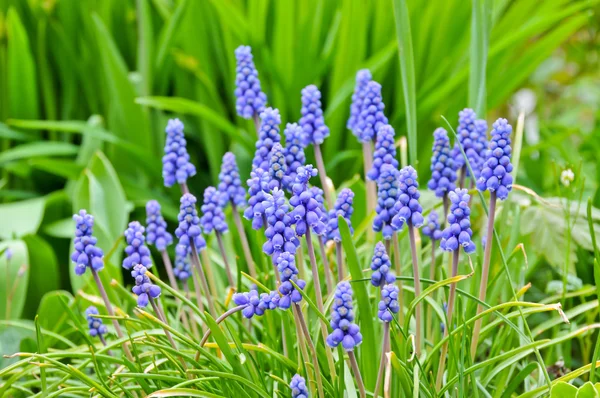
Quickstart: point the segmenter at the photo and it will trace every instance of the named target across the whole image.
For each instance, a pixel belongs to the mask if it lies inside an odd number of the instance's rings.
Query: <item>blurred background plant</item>
[[[382,85],[386,113],[399,136],[415,135],[408,138],[412,163],[423,177],[428,174],[433,129],[443,124],[441,114],[455,124],[458,111],[469,104],[490,121],[507,114],[515,125],[520,112],[526,115],[518,183],[549,199],[541,201],[532,195],[515,195],[513,212],[501,219],[511,231],[507,248],[522,243],[527,249],[529,267],[521,279],[533,282],[532,300],[593,284],[591,244],[582,198],[590,197],[597,208],[600,204],[599,183],[600,29],[598,1],[485,0],[484,14],[474,19],[470,2],[454,0],[408,1],[413,58],[406,52],[401,59],[403,70],[413,69],[404,88],[398,51],[408,35],[396,32],[403,15],[394,15],[393,1],[330,1],[110,0],[0,0],[0,252],[9,246],[13,252],[10,269],[4,256],[0,262],[0,286],[15,286],[0,290],[0,318],[30,318],[43,312],[45,325],[53,325],[61,315],[54,300],[67,292],[45,293],[59,289],[73,292],[85,287],[86,279],[74,279],[69,254],[73,211],[84,207],[96,216],[96,230],[112,279],[121,280],[122,234],[130,218],[144,220],[144,205],[148,199],[158,199],[171,226],[177,214],[177,191],[164,189],[160,171],[166,121],[173,114],[185,121],[189,152],[200,174],[189,182],[192,193],[216,182],[222,155],[229,149],[236,154],[242,175],[248,177],[256,133],[252,123],[236,116],[234,106],[235,48],[241,44],[251,44],[267,102],[280,110],[284,123],[300,119],[300,89],[311,83],[321,87],[326,121],[332,133],[323,146],[328,175],[337,187],[361,174],[360,145],[345,127],[357,69],[368,68]],[[29,342],[12,327],[34,331],[31,322],[15,321],[3,330],[1,353]],[[400,138],[399,146],[405,163],[408,142]],[[566,168],[574,172],[568,184],[560,177]],[[356,219],[363,220],[364,206],[357,205]],[[600,211],[593,209],[594,222],[600,222]],[[364,192],[357,192],[357,203],[364,199]]]

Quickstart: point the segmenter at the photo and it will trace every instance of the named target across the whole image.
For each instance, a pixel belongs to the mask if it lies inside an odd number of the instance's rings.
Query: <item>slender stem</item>
[[[390,398],[391,382],[391,373],[392,375],[391,368],[391,361],[389,355],[391,354],[386,354],[386,373],[384,385],[384,397],[386,398]]]
[[[198,279],[197,270],[192,270],[192,279],[193,281],[195,294],[198,307],[201,313],[204,313],[204,305],[202,297],[200,283]],[[186,284],[186,291],[188,291],[189,293],[189,289]]]
[[[480,283],[479,300],[484,303],[486,297],[488,280],[489,276],[489,269],[491,257],[491,253],[493,244],[493,230],[497,197],[496,192],[491,192],[487,230],[486,241],[484,252],[484,258],[482,268],[482,274]],[[481,327],[482,317],[476,320],[474,327],[471,348],[471,357],[474,358],[476,353],[479,335]],[[477,316],[483,311],[483,307],[479,304],[477,308]]]
[[[158,301],[151,297],[148,298],[158,318],[166,325],[167,321]],[[178,349],[173,338],[171,334],[166,327],[163,327],[164,332],[172,347],[176,352]],[[179,355],[178,357],[182,365],[184,370],[187,370],[187,366],[183,357]]]
[[[190,323],[193,334],[196,338],[199,338],[199,333],[196,320],[195,321],[193,312],[189,308],[186,310],[184,310],[185,315],[185,319],[188,319],[188,310],[189,312],[189,316],[191,319]],[[187,298],[190,298],[190,294],[189,287],[187,281],[183,283],[184,289],[185,294]],[[196,291],[196,286],[200,283],[197,281],[197,277],[195,277],[195,270],[192,270],[193,278],[193,282],[195,286]],[[204,313],[204,306],[201,300],[199,306],[200,311]],[[204,331],[204,324],[202,327]],[[197,289],[199,290],[199,286]],[[188,327],[184,325],[184,327]]]
[[[348,351],[349,361],[350,362],[353,373],[356,380],[357,386],[359,390],[359,396],[362,398],[366,398],[366,394],[365,389],[363,382],[358,365],[356,358],[353,351]]]
[[[394,263],[397,275],[400,276],[402,267],[401,264],[401,255],[399,242],[397,232],[393,232],[392,239],[394,246]],[[403,295],[403,284],[401,280],[398,280],[399,292],[398,296],[399,310],[398,316],[400,324],[403,324],[404,318],[404,313],[403,304],[404,300]],[[390,254],[388,251],[388,255]]]
[[[445,192],[442,199],[443,200],[443,204],[444,218],[442,223],[440,223],[444,226],[446,225],[447,221],[448,212],[449,208],[449,201],[448,192]]]
[[[210,290],[210,294],[216,297],[217,293],[217,288],[213,271],[213,267],[211,266],[211,262],[208,253],[208,249],[206,250],[201,250],[200,255],[202,260],[202,264],[204,265],[206,277]]]
[[[257,278],[256,267],[255,262],[254,262],[246,233],[236,205],[231,201],[234,220],[241,242],[245,258],[250,274],[253,278]]]
[[[431,280],[436,281],[436,241],[432,239],[431,242],[432,249],[431,252],[430,279]],[[434,317],[435,315],[432,310],[431,312],[427,312],[431,315],[428,318],[428,334],[433,342],[434,332],[434,325],[435,319]]]
[[[216,323],[219,324],[225,320],[227,318],[233,314],[244,309],[247,305],[241,305],[230,309],[224,313],[215,320]],[[208,329],[203,336],[201,341],[200,342],[200,346],[203,347],[211,334],[211,331],[212,330]]]
[[[296,255],[296,262],[299,273],[299,278],[304,280],[306,279],[305,272],[305,266],[302,243],[300,245],[297,250]]]
[[[337,259],[338,277],[338,282],[342,281],[344,279],[345,275],[344,270],[342,246],[341,242],[336,242],[336,255]]]
[[[166,250],[162,250],[160,253],[167,273],[170,285],[174,290],[178,290],[178,285],[174,275],[172,263],[168,254]],[[187,313],[184,311],[181,318],[185,328],[188,329],[190,328],[189,321],[187,317]],[[177,304],[182,302],[176,298]]]
[[[192,239],[190,243],[192,254],[191,259],[193,264],[197,271],[201,281],[203,290],[208,304],[210,314],[215,318],[216,316],[216,312],[212,297],[208,288],[208,284],[198,254],[198,252]]]
[[[314,150],[315,158],[317,165],[318,172],[320,179],[321,183],[329,209],[332,209],[334,206],[334,202],[330,188],[329,184],[327,182],[327,176],[325,168],[322,154],[321,149],[319,144],[314,144],[313,146]]]
[[[297,310],[295,304],[292,308],[292,312],[294,317],[295,323],[298,346],[300,350],[300,354],[304,364],[311,362],[306,346],[302,329],[300,325],[300,321],[298,316],[298,312],[302,313],[300,309]],[[308,371],[307,367],[305,364],[306,372],[307,376],[308,374],[310,389],[311,387],[311,393],[316,396],[315,391],[316,382],[314,378],[312,373]]]
[[[373,162],[373,157],[372,140],[367,142],[363,142],[362,145],[364,163],[364,174],[366,183],[367,199],[367,211],[366,215],[368,216],[375,210],[376,204],[376,186],[375,181],[371,181],[367,176],[368,172],[371,170]],[[374,231],[370,231],[372,235]]]
[[[10,294],[9,293],[11,289],[10,280],[10,267],[11,261],[7,257],[6,264],[6,273],[5,271],[6,279],[6,294]],[[11,319],[10,318],[11,309],[12,305],[12,299],[11,297],[7,297],[6,302],[6,308],[5,315],[7,320]]]
[[[294,305],[296,312],[298,321],[299,320],[301,328],[312,355],[312,359],[319,397],[323,398],[324,396],[323,387],[321,377],[321,373],[319,367],[318,358],[316,350],[311,338],[303,315],[299,305],[296,302]]]
[[[461,167],[460,172],[459,182],[459,186],[462,190],[464,187],[467,170],[466,164]]]
[[[421,287],[419,269],[414,228],[410,220],[408,223],[408,231],[410,243],[413,269],[414,285],[414,290],[415,298],[421,295]],[[422,333],[421,326],[422,320],[421,313],[422,307],[420,301],[415,308],[416,332],[415,339],[416,355],[419,359],[421,351]]]
[[[386,252],[391,258],[391,243],[392,243],[391,239],[386,239],[384,240],[384,244],[386,251]]]
[[[386,367],[386,354],[387,354],[390,337],[390,327],[389,322],[384,322],[384,334],[383,338],[382,351],[380,363],[375,389],[373,393],[375,398],[378,397],[383,379],[385,367]]]
[[[186,194],[190,192],[186,182],[182,183],[181,182],[180,186],[182,193],[182,194]]]
[[[103,300],[108,313],[112,317],[116,316],[115,315],[113,308],[108,298],[108,296],[97,271],[92,268],[91,271],[98,289]],[[122,330],[116,318],[112,318],[112,322],[118,337],[120,339],[124,337]],[[123,349],[128,359],[132,362],[134,362],[134,359],[132,355],[127,342],[123,342]]]
[[[107,345],[106,341],[102,334],[98,334],[98,336],[101,342],[104,346],[108,346]]]
[[[452,320],[456,291],[456,283],[452,283],[450,286],[450,290],[447,309],[447,321],[445,329],[445,336],[449,335],[449,332],[452,326]],[[442,347],[439,363],[436,381],[436,389],[439,390],[441,386],[446,363],[446,358],[449,340],[446,340]],[[458,272],[459,248],[452,253],[452,277],[456,276]]]
[[[325,245],[321,235],[316,238],[318,238],[320,249],[321,256],[323,261],[323,265],[325,273],[327,292],[330,293],[333,291],[333,278],[326,252]]]
[[[253,116],[253,119],[256,130],[257,136],[259,135],[260,127],[261,123],[259,115],[256,111]]]
[[[231,268],[227,257],[222,238],[221,234],[219,231],[215,231],[219,248],[225,265],[225,268],[228,280],[230,287],[234,287],[236,286],[231,272]]]

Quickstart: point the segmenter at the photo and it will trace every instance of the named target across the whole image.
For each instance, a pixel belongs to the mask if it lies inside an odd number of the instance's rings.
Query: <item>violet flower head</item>
[[[491,192],[496,192],[499,200],[505,200],[512,189],[513,178],[511,174],[513,167],[511,163],[511,141],[510,137],[512,130],[512,126],[503,118],[499,118],[493,125],[492,136],[483,169],[477,183],[477,189],[481,191],[489,190]]]
[[[390,259],[382,242],[378,242],[375,247],[373,256],[371,262],[371,269],[373,272],[371,276],[371,282],[373,286],[378,287],[394,283],[396,278],[391,268],[391,264]]]
[[[173,273],[176,278],[184,283],[192,276],[191,272],[192,272],[188,257],[190,250],[190,248],[183,245],[176,245],[176,253],[174,265],[173,269]]]
[[[381,85],[375,81],[371,81],[366,84],[365,93],[360,114],[358,119],[356,133],[361,142],[369,142],[375,140],[377,133],[382,126],[388,124],[388,120],[384,113],[385,106],[382,100],[381,91]]]
[[[290,200],[290,205],[293,209],[291,214],[297,236],[301,237],[306,234],[307,228],[311,228],[317,235],[322,235],[327,231],[323,220],[325,216],[324,212],[317,199],[316,192],[308,188],[309,179],[317,175],[317,170],[311,165],[307,165],[298,168],[296,179],[292,187],[292,191],[293,195]]]
[[[388,284],[382,287],[381,294],[381,299],[378,305],[378,316],[381,321],[386,322],[390,322],[394,319],[392,314],[398,313],[400,309],[399,305],[398,300],[399,289],[397,285],[393,284]]]
[[[402,230],[405,223],[409,223],[414,227],[418,228],[422,226],[424,221],[422,214],[423,209],[419,202],[420,194],[418,190],[417,174],[415,169],[410,165],[400,169],[399,184],[399,194],[398,199],[395,205],[396,214],[392,220],[392,226],[398,230]]]
[[[436,241],[442,239],[442,231],[440,228],[439,218],[438,214],[435,210],[431,210],[429,214],[427,219],[427,223],[423,225],[422,231],[424,235],[429,237],[432,241]]]
[[[453,156],[451,156],[450,141],[446,130],[442,128],[437,128],[434,132],[434,139],[430,169],[432,174],[428,184],[428,188],[435,192],[436,197],[442,198],[446,193],[455,189],[455,182],[457,178],[456,169]]]
[[[249,292],[237,293],[233,295],[233,300],[235,304],[239,306],[242,305],[246,307],[242,310],[242,314],[246,319],[251,319],[254,315],[261,316],[268,310],[273,310],[279,307],[279,294],[276,290],[269,293],[258,294],[257,290],[252,289]]]
[[[228,227],[225,220],[225,216],[222,209],[223,199],[222,193],[218,191],[213,187],[207,187],[204,192],[204,202],[201,208],[203,214],[200,221],[202,228],[206,234],[210,234],[214,230],[220,233],[224,233],[228,231]]]
[[[377,183],[378,189],[378,199],[376,209],[376,215],[373,222],[373,230],[376,232],[382,232],[384,239],[388,240],[392,238],[392,235],[395,230],[391,223],[393,218],[396,214],[395,205],[399,195],[399,171],[394,167],[390,165],[384,165],[381,170],[381,173]]]
[[[279,300],[279,307],[282,309],[288,309],[292,303],[297,303],[302,300],[302,296],[299,291],[295,288],[291,282],[292,280],[302,291],[305,287],[307,283],[303,280],[298,278],[298,274],[299,272],[295,265],[295,261],[294,254],[287,252],[283,252],[278,257],[275,262],[276,265],[281,277],[281,283],[278,289],[281,296]]]
[[[297,168],[304,165],[306,161],[303,144],[306,140],[304,131],[297,123],[288,123],[284,131],[285,139],[285,144],[284,153],[286,164],[286,173],[288,185],[284,188],[287,190],[291,190],[291,185],[295,180]]]
[[[351,222],[351,217],[354,211],[353,207],[354,193],[348,188],[344,188],[338,196],[333,209],[329,211],[327,226],[327,238],[336,242],[341,242],[341,236],[339,230],[339,222],[338,217],[342,216],[345,220],[350,230],[351,236],[354,231]]]
[[[247,220],[251,220],[253,229],[258,230],[263,227],[263,215],[265,215],[265,208],[263,202],[266,201],[266,195],[269,191],[269,176],[268,172],[261,169],[260,167],[251,171],[251,178],[247,180],[249,197],[248,202],[248,206],[244,211],[244,216]]]
[[[396,151],[394,138],[395,132],[392,126],[388,124],[381,126],[377,133],[373,163],[373,166],[367,174],[367,176],[370,180],[375,181],[379,178],[380,170],[384,164],[389,164],[396,168],[398,167],[398,162],[396,158]]]
[[[289,212],[289,206],[286,202],[285,195],[283,191],[276,188],[272,194],[266,194],[266,199],[263,204],[267,218],[267,227],[265,231],[265,235],[267,239],[263,246],[263,252],[273,257],[275,262],[279,255],[284,252],[295,253],[297,248],[300,244],[292,227],[293,223],[293,218]]]
[[[463,247],[466,253],[473,253],[476,248],[474,243],[471,238],[472,234],[470,219],[470,209],[468,204],[470,197],[467,190],[458,188],[450,192],[449,197],[451,203],[447,220],[448,226],[444,229],[440,243],[440,248],[445,251],[451,252],[459,249],[459,245]]]
[[[126,257],[123,259],[122,266],[128,270],[137,264],[141,264],[148,268],[152,268],[152,262],[149,249],[145,244],[144,228],[137,220],[129,223],[128,227],[125,231],[124,234],[127,246],[125,248]]]
[[[478,173],[481,168],[482,158],[481,160],[480,154],[484,146],[480,138],[480,131],[476,127],[476,114],[471,108],[466,108],[459,112],[459,125],[457,128],[458,141],[462,146],[466,156],[475,174],[475,178],[478,178]],[[456,144],[452,152],[456,169],[457,170],[465,165],[465,159],[457,144]],[[470,175],[470,173],[467,168],[467,175]]]
[[[146,205],[146,240],[149,245],[155,245],[158,251],[164,251],[167,247],[173,243],[173,237],[167,230],[167,224],[161,213],[161,205],[155,200],[149,200]]]
[[[200,226],[200,220],[196,208],[197,199],[194,195],[187,193],[180,198],[180,211],[178,215],[179,224],[175,232],[175,234],[179,241],[178,245],[182,245],[186,250],[191,247],[191,242],[194,242],[196,248],[199,252],[207,246],[202,234]]]
[[[488,125],[486,119],[477,119],[475,122],[475,129],[478,134],[478,142],[479,144],[478,149],[481,151],[479,152],[481,163],[480,165],[482,168],[487,158],[487,151],[489,148],[489,144],[487,136]]]
[[[279,110],[271,108],[267,108],[262,112],[260,113],[261,123],[259,131],[259,136],[255,146],[256,149],[252,164],[253,168],[260,168],[264,170],[269,170],[269,165],[270,153],[275,143],[279,143],[281,139],[280,134],[280,128],[281,120]]]
[[[335,348],[341,343],[345,351],[351,351],[362,342],[362,337],[358,325],[353,322],[354,318],[352,296],[352,290],[350,285],[347,281],[342,281],[337,285],[332,306],[330,327],[334,330],[327,338],[326,342],[331,348]]]
[[[372,80],[371,72],[367,69],[362,69],[357,72],[356,76],[356,80],[354,92],[352,96],[352,101],[350,109],[350,116],[347,122],[347,128],[349,129],[360,139],[357,133],[357,126],[361,111],[366,89],[367,84]]]
[[[287,166],[284,154],[283,148],[280,143],[276,143],[273,147],[269,156],[269,178],[270,176],[269,185],[269,189],[272,190],[275,188],[283,189],[288,185]]]
[[[89,331],[90,336],[94,337],[98,336],[99,337],[103,335],[108,333],[107,327],[103,323],[102,319],[94,316],[100,314],[96,307],[90,306],[85,310],[85,314],[87,319]]]
[[[309,394],[305,379],[300,376],[299,374],[295,374],[292,379],[290,383],[290,387],[292,391],[292,395],[291,398],[308,398]]]
[[[166,141],[164,149],[164,155],[162,159],[163,165],[163,170],[162,172],[165,186],[170,187],[176,183],[180,184],[184,184],[188,179],[196,174],[196,168],[190,161],[190,157],[186,148],[186,140],[184,136],[184,124],[178,119],[169,119],[166,129]]]
[[[223,197],[227,203],[230,202],[239,207],[245,206],[246,202],[245,198],[246,194],[245,189],[242,187],[239,170],[237,165],[235,156],[232,152],[228,152],[223,156],[221,168],[219,175],[219,181],[218,190],[223,193]]]
[[[260,114],[264,109],[267,100],[266,95],[262,92],[257,70],[253,61],[253,57],[250,46],[241,45],[235,51],[236,63],[236,88],[234,92],[236,99],[236,110],[238,115],[246,119],[250,119],[256,114]]]
[[[301,90],[302,98],[301,118],[299,124],[305,133],[304,140],[304,145],[305,147],[311,144],[319,145],[323,143],[325,138],[329,137],[329,128],[325,125],[321,101],[321,93],[315,85],[310,85]]]
[[[94,217],[85,210],[81,209],[79,213],[74,215],[73,218],[76,224],[74,243],[74,251],[71,256],[71,260],[75,263],[75,273],[78,275],[83,275],[89,266],[95,271],[99,271],[104,267],[103,258],[103,252],[101,248],[96,247],[97,240],[93,235]]]
[[[133,268],[131,274],[135,281],[135,284],[132,288],[132,292],[137,295],[137,303],[139,307],[147,307],[150,298],[154,299],[158,298],[161,294],[161,288],[151,282],[149,278],[146,274],[147,270],[144,266],[140,264],[136,264]]]

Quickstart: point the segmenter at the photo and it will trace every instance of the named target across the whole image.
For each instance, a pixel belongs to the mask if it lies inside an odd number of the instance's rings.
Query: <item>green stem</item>
[[[366,394],[364,385],[358,365],[356,358],[353,351],[348,351],[349,360],[357,385],[359,392],[359,394],[360,398],[366,398]]]
[[[319,144],[314,144],[313,146],[314,150],[315,158],[317,165],[318,172],[327,203],[329,209],[333,209],[334,205],[334,202],[330,187],[327,181],[327,176],[325,168],[322,154],[321,149]]]
[[[415,297],[419,297],[421,293],[421,287],[419,274],[418,255],[417,256],[416,242],[414,228],[410,220],[408,223],[408,231],[410,243],[413,269],[414,285],[414,293]],[[421,324],[422,320],[421,313],[421,303],[419,302],[416,306],[415,310],[416,332],[415,339],[416,353],[416,357],[419,358],[421,353],[422,331]]]
[[[224,246],[221,233],[219,231],[215,231],[219,248],[225,265],[226,274],[228,279],[229,286],[233,288],[236,286],[234,281],[233,278],[230,265],[228,259]]]
[[[241,242],[246,262],[251,276],[256,279],[257,278],[256,267],[254,260],[253,260],[247,236],[241,219],[236,205],[231,201],[234,220]]]
[[[456,289],[456,283],[452,283],[450,286],[450,291],[448,300],[446,322],[445,335],[449,335],[450,328],[452,327],[452,319],[455,301]],[[446,362],[446,358],[449,340],[447,340],[442,347],[439,363],[436,381],[436,388],[439,392],[442,383]],[[455,277],[458,273],[458,263],[460,251],[460,247],[453,252],[452,271],[452,277]]]

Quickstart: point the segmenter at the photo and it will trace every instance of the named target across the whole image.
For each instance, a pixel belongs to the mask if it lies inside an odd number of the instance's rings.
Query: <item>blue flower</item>
[[[481,191],[489,190],[491,192],[497,192],[497,195],[500,200],[505,200],[512,189],[513,178],[511,174],[513,167],[511,163],[511,142],[510,137],[512,130],[512,126],[508,123],[506,119],[500,118],[493,124],[492,137],[486,155],[486,159],[479,179],[477,182],[477,189]]]
[[[286,202],[285,196],[283,191],[276,188],[272,194],[266,194],[266,199],[263,204],[267,218],[267,227],[265,231],[265,235],[267,239],[263,246],[263,252],[271,256],[276,261],[279,255],[284,252],[295,253],[297,248],[300,244],[292,227],[293,221],[292,217],[289,212],[289,206]]]
[[[458,143],[461,144],[468,160],[475,174],[475,178],[478,178],[478,173],[481,167],[482,160],[480,156],[484,146],[480,137],[481,131],[476,128],[476,114],[471,108],[466,108],[459,112],[459,125],[457,129]],[[462,153],[456,144],[452,152],[456,169],[457,170],[465,165],[465,160]]]
[[[385,106],[382,100],[381,91],[381,85],[373,80],[367,83],[365,89],[365,93],[360,114],[358,120],[356,129],[357,133],[356,134],[362,142],[369,142],[374,140],[379,129],[384,125],[388,124],[388,120],[384,113]]]
[[[459,245],[463,247],[466,253],[473,253],[476,248],[474,242],[471,240],[472,234],[470,219],[470,209],[468,204],[470,197],[467,190],[458,188],[450,192],[449,197],[451,204],[447,220],[448,226],[443,230],[442,237],[440,244],[440,248],[445,251],[451,252],[459,249]]]
[[[85,310],[85,314],[87,319],[89,331],[90,336],[94,337],[101,336],[108,333],[107,327],[103,323],[101,318],[94,317],[100,314],[96,307],[90,306]]]
[[[229,230],[225,221],[225,216],[222,209],[223,199],[222,194],[213,187],[207,187],[204,192],[204,202],[201,208],[203,214],[200,220],[201,225],[206,234],[210,234],[214,230],[220,233],[224,233]]]
[[[329,128],[325,125],[321,101],[321,93],[315,85],[309,85],[301,91],[302,96],[301,101],[302,101],[301,116],[299,123],[305,133],[304,140],[304,145],[305,147],[311,144],[319,145],[323,143],[325,138],[329,137]]]
[[[260,168],[264,170],[269,170],[269,159],[270,153],[275,143],[279,143],[281,139],[279,125],[282,124],[278,109],[266,108],[261,114],[260,112],[261,123],[259,131],[259,137],[255,145],[256,149],[253,161],[253,168]]]
[[[392,219],[397,214],[394,206],[399,196],[399,171],[394,167],[390,165],[384,165],[381,170],[380,176],[377,183],[378,189],[378,200],[376,208],[376,215],[373,222],[373,229],[376,233],[382,231],[384,239],[388,240],[392,238],[392,235],[395,229],[392,226]]]
[[[352,96],[352,101],[350,109],[350,116],[347,122],[347,128],[349,129],[360,139],[357,133],[357,126],[361,111],[366,89],[367,84],[372,80],[371,72],[367,69],[362,69],[357,72],[356,76],[356,80],[354,92]]]
[[[325,225],[323,221],[325,216],[315,196],[315,192],[308,188],[308,182],[310,178],[317,175],[317,170],[311,165],[298,167],[296,179],[292,187],[293,195],[290,200],[290,205],[293,209],[291,213],[296,233],[300,237],[304,235],[309,227],[318,235],[322,235],[325,231]]]
[[[138,221],[129,222],[128,228],[125,230],[124,234],[127,246],[125,248],[126,257],[123,259],[122,266],[126,269],[131,269],[136,264],[141,264],[148,268],[152,268],[152,261],[150,256],[150,252],[147,246],[145,245],[144,228]]]
[[[404,223],[410,222],[412,226],[418,228],[422,226],[424,221],[422,214],[423,210],[419,202],[420,194],[418,190],[417,174],[415,169],[411,166],[406,166],[400,170],[399,183],[399,195],[395,207],[396,214],[392,220],[392,226],[398,230],[402,230]]]
[[[4,254],[7,261],[9,261],[11,260],[13,256],[13,252],[11,248],[9,247],[5,250]]]
[[[351,351],[362,342],[362,337],[358,325],[353,323],[354,319],[352,296],[352,290],[348,282],[342,281],[337,285],[332,306],[331,319],[330,325],[333,331],[327,338],[326,342],[331,348],[335,348],[341,343],[343,348],[347,351]]]
[[[275,262],[281,278],[281,283],[278,290],[281,296],[279,300],[279,307],[282,309],[288,309],[292,303],[297,303],[302,300],[302,296],[293,285],[291,282],[292,280],[300,289],[304,289],[306,283],[304,280],[298,279],[298,270],[295,265],[295,259],[293,254],[288,252],[283,252],[278,257]]]
[[[146,205],[146,212],[147,216],[146,221],[146,240],[149,245],[155,245],[157,250],[162,251],[166,250],[166,247],[172,244],[173,238],[171,234],[167,230],[167,224],[161,213],[161,205],[155,200],[149,200]]]
[[[181,281],[184,282],[192,276],[191,272],[192,272],[188,257],[190,251],[189,247],[182,245],[176,245],[176,253],[174,266],[173,271],[175,277]]]
[[[385,164],[389,164],[396,168],[398,167],[398,162],[396,158],[396,151],[394,138],[395,132],[392,126],[388,124],[381,126],[377,133],[377,137],[373,162],[373,166],[366,176],[371,180],[376,182],[379,177],[381,167]]]
[[[306,140],[304,131],[298,124],[294,123],[292,124],[288,123],[284,131],[285,139],[285,144],[284,153],[286,164],[287,181],[290,186],[286,186],[284,189],[291,190],[291,185],[295,179],[297,168],[304,165],[306,161],[306,159],[303,147],[305,140]]]
[[[269,173],[260,168],[258,168],[251,171],[251,178],[247,180],[249,197],[248,202],[248,206],[244,211],[244,217],[247,219],[252,221],[252,228],[258,230],[263,227],[263,215],[265,215],[265,208],[263,203],[267,199],[266,195],[269,191]]]
[[[263,293],[259,296],[258,291],[253,289],[247,292],[233,294],[233,300],[235,304],[239,306],[242,305],[246,307],[242,311],[243,316],[249,319],[253,317],[254,315],[261,316],[268,310],[272,310],[279,307],[279,293],[275,291],[268,293]]]
[[[223,193],[225,200],[232,203],[236,206],[245,206],[246,202],[245,198],[246,193],[241,184],[240,173],[236,161],[235,154],[228,152],[223,156],[219,179],[220,182],[218,186],[219,191]]]
[[[382,287],[381,294],[381,299],[378,305],[378,317],[384,322],[391,322],[393,318],[392,314],[398,313],[400,309],[399,305],[398,300],[399,289],[397,285],[393,284],[388,284]]]
[[[431,211],[427,219],[427,223],[423,226],[422,231],[424,235],[429,237],[430,239],[435,241],[441,239],[442,235],[442,231],[440,228],[440,226],[438,214],[435,210],[431,210]]]
[[[78,275],[83,275],[89,266],[95,271],[100,271],[103,267],[103,252],[101,248],[96,247],[97,240],[93,235],[94,218],[83,209],[73,216],[76,224],[74,243],[74,251],[71,256],[71,260],[75,263],[75,273]]]
[[[238,115],[246,119],[250,119],[256,114],[260,114],[264,109],[267,100],[266,95],[262,92],[257,70],[254,64],[250,46],[241,45],[235,50],[235,54],[237,63],[236,68],[236,88],[234,93],[236,97],[236,110]]]
[[[184,127],[183,123],[178,119],[169,119],[166,129],[166,141],[164,149],[165,154],[162,159],[163,165],[163,170],[162,172],[165,186],[170,187],[176,183],[181,184],[186,183],[187,179],[196,174],[196,168],[190,161],[190,157],[186,148],[186,142],[183,131]]]
[[[391,269],[391,264],[390,259],[382,242],[378,242],[375,247],[373,256],[371,262],[371,269],[373,272],[371,278],[371,282],[373,286],[378,287],[388,284],[394,283],[396,278]]]
[[[434,139],[431,162],[431,170],[432,176],[428,183],[428,188],[435,192],[436,197],[442,198],[446,193],[455,189],[455,182],[457,178],[456,171],[456,167],[454,163],[454,158],[451,154],[450,144],[447,132],[444,128],[437,128],[434,132]]]
[[[138,264],[133,267],[131,274],[135,281],[135,286],[132,287],[132,292],[138,296],[137,303],[139,307],[146,307],[149,302],[149,298],[156,299],[161,295],[161,288],[151,282],[149,278],[146,274],[147,270],[143,265]]]
[[[290,383],[290,387],[292,391],[292,395],[291,398],[308,398],[309,394],[304,377],[303,379],[299,374],[295,374],[292,379]]]
[[[276,143],[273,147],[270,154],[269,165],[269,189],[272,190],[275,188],[283,189],[289,184],[287,174],[287,166],[284,154],[283,148],[280,143]]]
[[[196,208],[196,197],[191,194],[187,193],[180,198],[180,210],[178,217],[179,225],[175,232],[176,237],[179,239],[179,245],[183,245],[186,249],[191,247],[191,242],[193,241],[197,250],[200,251],[206,247],[206,243],[202,235],[202,232],[200,226],[200,220]]]
[[[333,240],[336,242],[341,242],[341,238],[339,228],[338,217],[341,215],[346,221],[352,235],[354,231],[351,222],[351,218],[353,211],[353,205],[354,193],[348,188],[344,188],[339,194],[334,206],[334,209],[330,210],[327,223],[327,236],[328,240]]]

